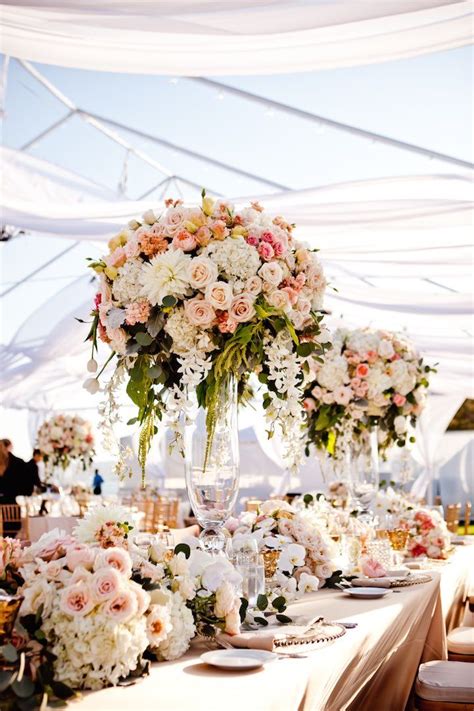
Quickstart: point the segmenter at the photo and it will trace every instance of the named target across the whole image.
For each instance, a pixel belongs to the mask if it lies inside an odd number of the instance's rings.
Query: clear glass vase
[[[366,441],[361,444],[358,443],[353,445],[351,455],[351,490],[352,496],[361,514],[372,520],[374,514],[376,497],[379,486],[379,467],[378,446],[377,429],[375,426],[369,433]]]
[[[239,459],[237,405],[237,381],[231,376],[224,383],[218,392],[215,415],[211,422],[206,409],[199,406],[196,392],[188,392],[188,398],[191,404],[184,430],[186,483],[188,495],[194,514],[203,529],[200,537],[203,547],[210,552],[218,552],[224,549],[226,537],[222,531],[223,524],[231,514],[237,499],[239,484]]]

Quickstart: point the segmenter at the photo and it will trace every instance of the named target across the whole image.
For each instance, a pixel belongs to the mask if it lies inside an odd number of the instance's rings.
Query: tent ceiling
[[[2,7],[2,51],[7,55],[48,64],[97,70],[146,74],[192,75],[272,74],[315,70],[383,62],[462,46],[471,42],[470,16],[472,4],[465,0],[378,0],[374,2],[347,0],[239,0],[232,2],[221,0],[182,0],[125,2],[112,0],[26,0],[11,2],[7,0]]]

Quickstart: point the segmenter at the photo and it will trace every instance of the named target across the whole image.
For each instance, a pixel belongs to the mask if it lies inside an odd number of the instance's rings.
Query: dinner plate
[[[391,591],[387,588],[367,587],[356,587],[352,588],[347,588],[346,591],[348,594],[354,597],[365,598],[377,598],[382,597]]]
[[[225,669],[240,670],[244,671],[258,668],[262,666],[266,663],[277,659],[277,655],[271,652],[261,650],[239,649],[224,649],[206,652],[200,656],[201,660],[210,665]]]

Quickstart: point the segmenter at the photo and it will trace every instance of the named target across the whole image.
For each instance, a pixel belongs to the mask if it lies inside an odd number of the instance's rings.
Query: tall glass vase
[[[351,465],[351,485],[352,495],[362,515],[366,516],[368,519],[372,519],[374,514],[376,497],[379,486],[379,468],[378,445],[377,429],[375,426],[369,433],[367,440],[361,444],[354,444],[352,448]]]
[[[203,547],[210,552],[218,552],[224,549],[226,538],[222,530],[224,523],[231,514],[237,498],[239,485],[239,460],[237,406],[237,382],[231,375],[221,387],[218,393],[215,415],[211,423],[206,409],[199,406],[196,392],[188,392],[191,408],[186,421],[184,431],[186,481],[188,495],[193,511],[203,530],[200,537]]]

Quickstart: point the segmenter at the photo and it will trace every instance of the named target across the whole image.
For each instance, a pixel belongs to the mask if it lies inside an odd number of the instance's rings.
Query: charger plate
[[[286,653],[291,654],[297,652],[311,651],[332,642],[346,634],[346,628],[342,625],[338,623],[321,620],[312,625],[303,633],[296,635],[288,635],[283,638],[278,638],[274,640],[273,647],[280,653]]]

